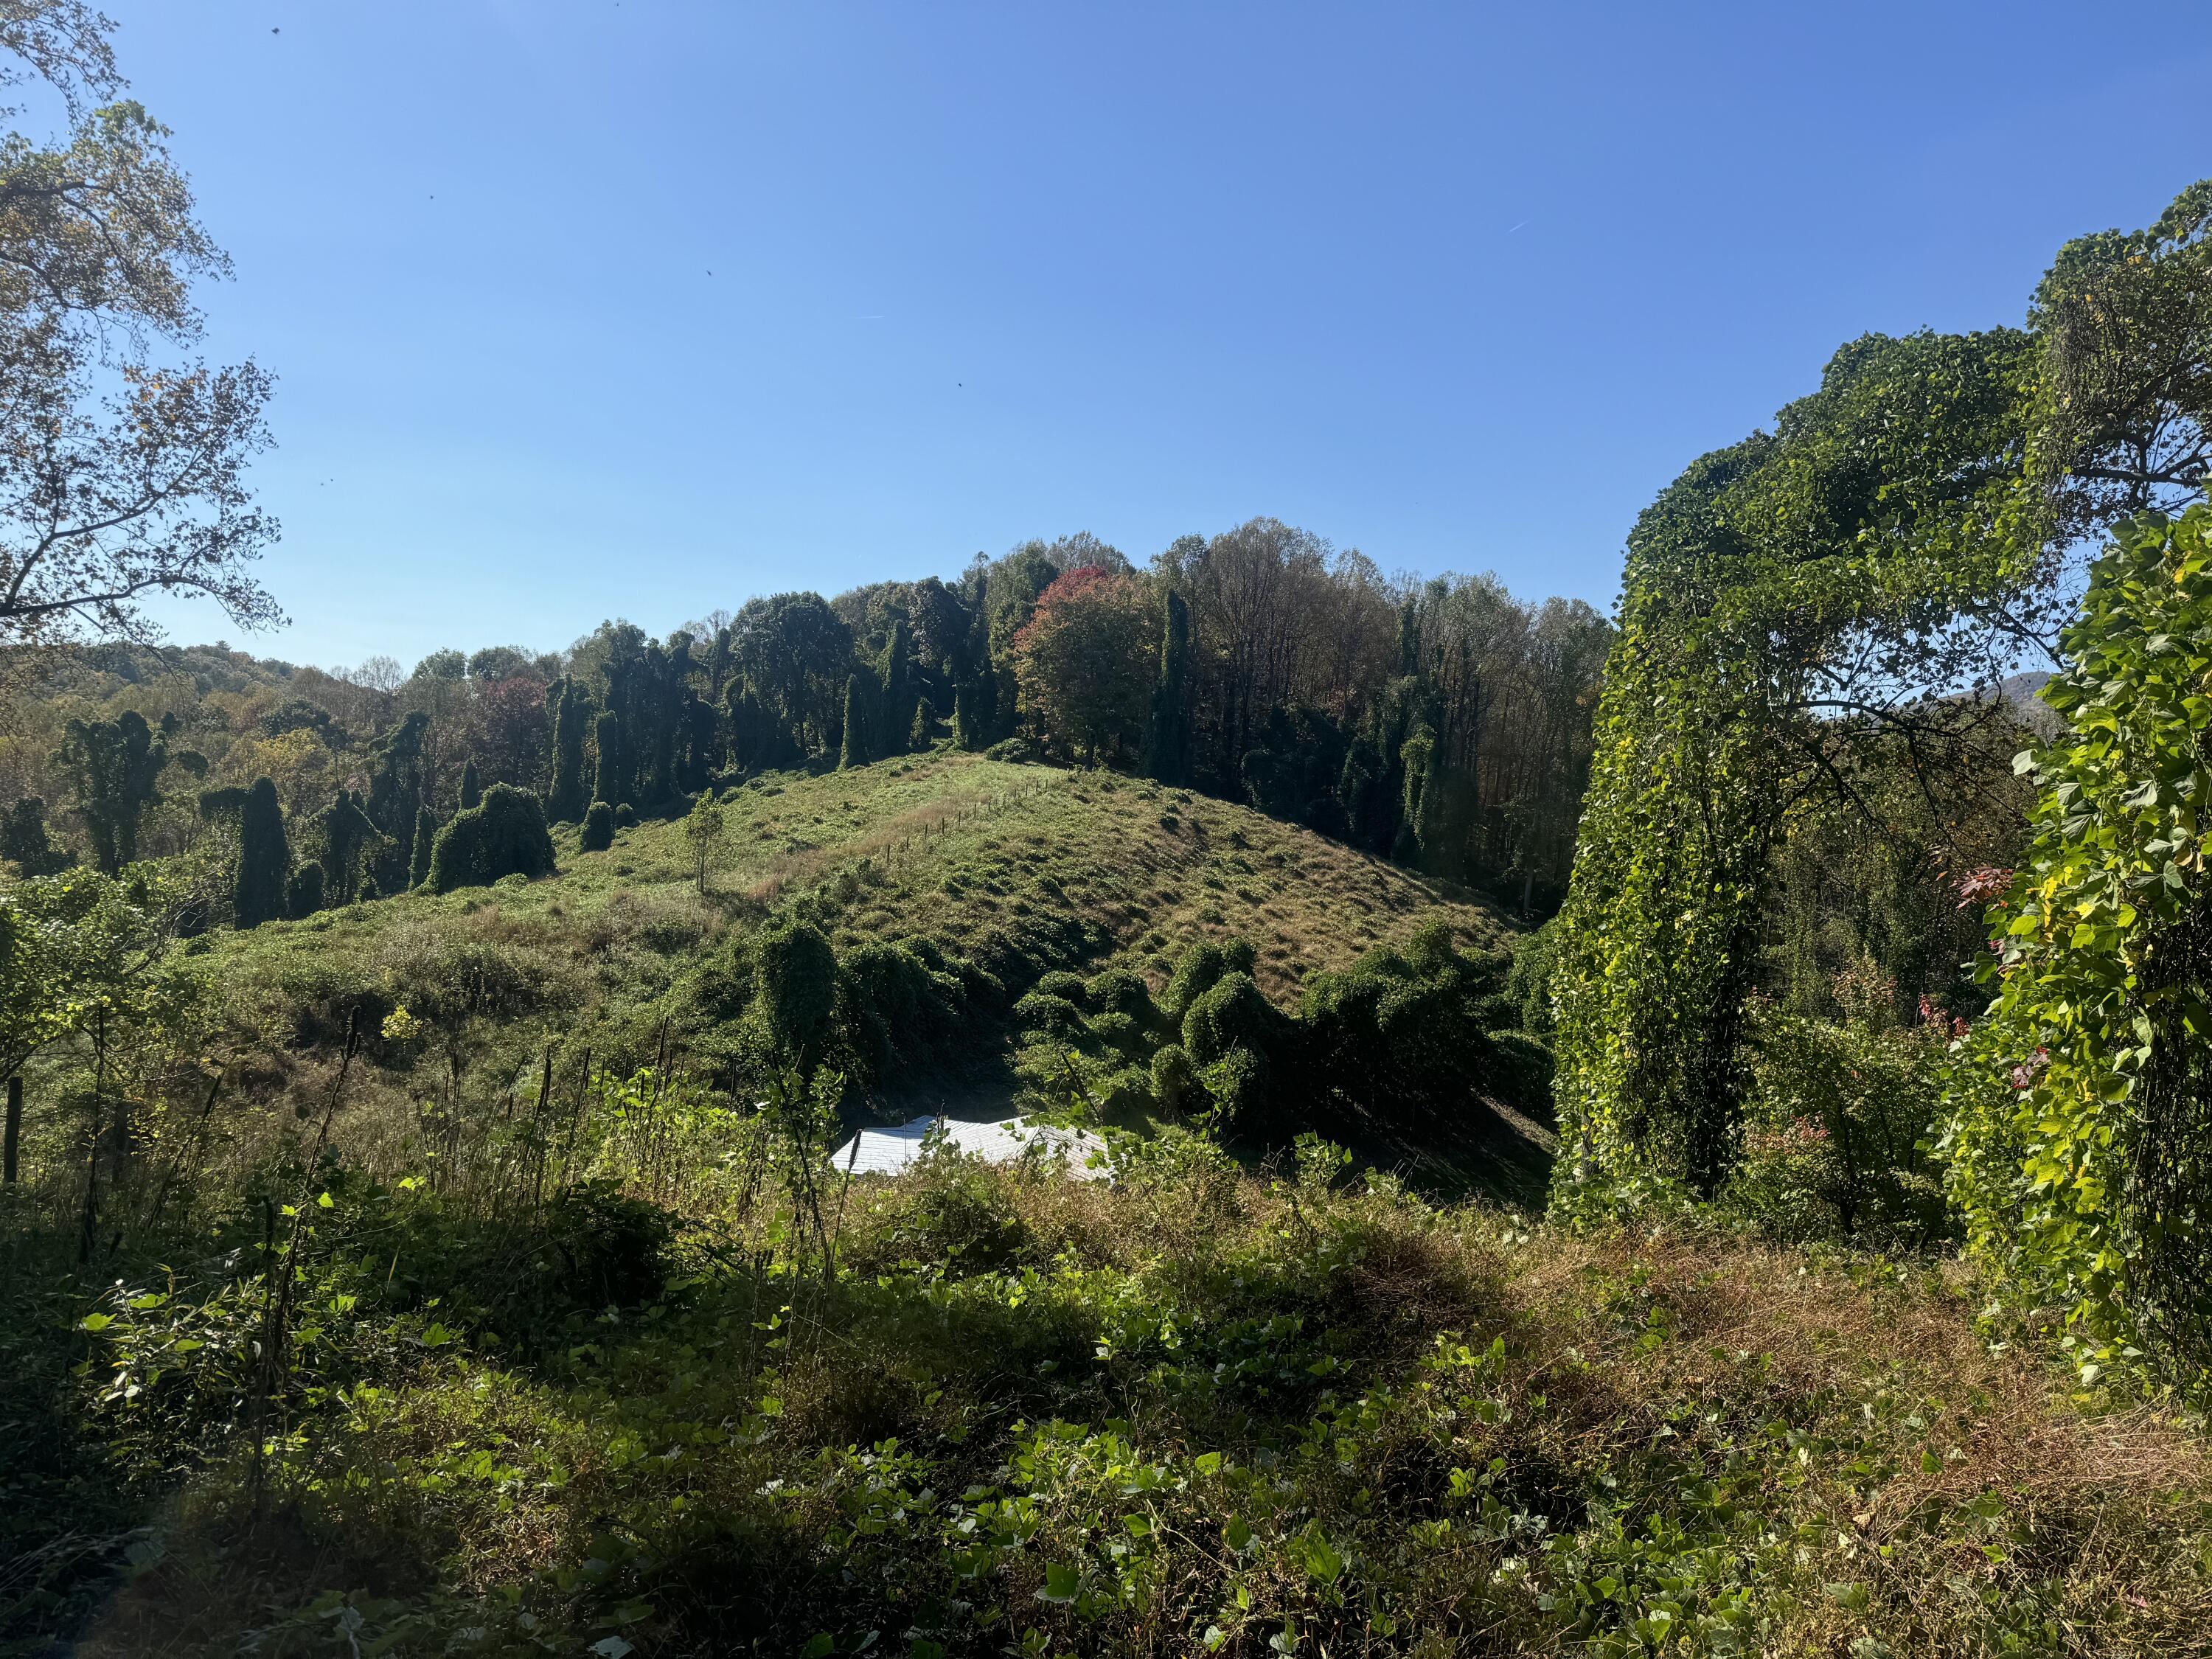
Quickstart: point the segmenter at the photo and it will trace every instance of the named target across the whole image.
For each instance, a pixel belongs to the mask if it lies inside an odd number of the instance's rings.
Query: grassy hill
[[[522,1087],[548,1041],[591,1048],[601,1064],[628,1068],[667,1060],[668,1024],[688,974],[772,916],[804,915],[844,952],[871,944],[920,940],[993,976],[1012,1005],[1048,974],[1133,972],[1157,995],[1192,945],[1243,939],[1253,950],[1252,977],[1270,1000],[1289,1007],[1310,973],[1343,969],[1441,920],[1462,949],[1499,956],[1516,931],[1486,902],[1237,805],[1109,774],[1001,763],[950,750],[832,774],[769,774],[726,795],[725,834],[702,887],[681,818],[633,823],[605,851],[581,852],[574,826],[556,830],[557,876],[438,895],[418,891],[210,940],[245,1025],[284,1032],[293,1050],[333,1040],[345,1005],[402,1006],[465,1030],[448,1053],[451,1091],[479,1097]],[[1023,1020],[1002,1006],[971,1021],[926,1065],[904,1064],[856,1091],[853,1109],[890,1118],[927,1109],[988,1118],[1015,1103]],[[1368,1149],[1386,1162],[1422,1163],[1446,1181],[1465,1174],[1527,1194],[1540,1177],[1541,1128],[1500,1101],[1460,1146],[1400,1144]]]
[[[1454,1097],[1523,1157],[1430,1130],[1367,1148],[1374,1170],[1311,1138],[1260,1167],[1169,1121],[1121,1141],[1110,1184],[934,1158],[901,1180],[830,1178],[804,1111],[757,1112],[709,1085],[694,991],[769,932],[806,918],[850,964],[918,940],[998,988],[945,1054],[847,1099],[847,1110],[1005,1107],[1047,1057],[1177,999],[1194,944],[1250,943],[1243,1019],[1296,1024],[1300,1062],[1326,1063],[1326,1009],[1409,997],[1398,1041],[1466,1068],[1465,1026],[1425,987],[1480,988],[1514,930],[1468,896],[1240,808],[1124,779],[940,753],[832,775],[765,777],[728,799],[726,854],[702,887],[681,821],[635,823],[594,854],[561,830],[557,876],[356,906],[190,945],[224,994],[198,1054],[228,1054],[224,1087],[141,1123],[140,1182],[102,1213],[113,1237],[85,1261],[78,1213],[17,1206],[0,1286],[0,1352],[14,1385],[0,1490],[0,1655],[68,1632],[88,1655],[759,1655],[1695,1653],[2200,1653],[2212,1602],[2212,1479],[2196,1428],[2160,1401],[2074,1387],[2046,1330],[2002,1318],[1956,1263],[1757,1243],[1715,1217],[1577,1231],[1391,1176],[1416,1152],[1525,1194],[1534,1164],[1506,1108]],[[52,1072],[34,1076],[34,1165],[83,1158],[82,1115]],[[374,1012],[361,1055],[341,1058],[346,1009]]]
[[[1442,913],[1468,942],[1504,943],[1514,931],[1488,903],[1244,806],[1115,775],[1000,763],[949,750],[825,775],[769,774],[731,793],[725,847],[701,894],[681,820],[645,821],[622,830],[606,852],[579,852],[573,825],[556,831],[561,874],[526,886],[410,896],[270,929],[247,942],[257,955],[289,940],[300,950],[424,917],[494,913],[504,924],[544,923],[580,937],[604,921],[645,908],[690,917],[702,934],[811,890],[824,905],[839,940],[923,934],[985,962],[1006,955],[1006,935],[1033,933],[1035,918],[1073,923],[1085,931],[1087,956],[1064,965],[1129,965],[1164,981],[1180,947],[1197,939],[1242,937],[1255,945],[1260,987],[1278,1000],[1292,995],[1307,970],[1346,965],[1373,945],[1402,940],[1421,918]]]

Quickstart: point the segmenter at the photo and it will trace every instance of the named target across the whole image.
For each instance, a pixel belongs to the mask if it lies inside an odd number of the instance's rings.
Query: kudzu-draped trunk
[[[549,693],[548,701],[552,718],[552,772],[547,802],[548,816],[555,822],[574,821],[583,814],[589,799],[585,762],[586,725],[591,717],[590,701],[571,677],[563,675]]]
[[[1783,808],[1771,748],[1709,675],[1701,687],[1684,674],[1678,641],[1630,628],[1608,663],[1599,742],[1568,900],[1559,922],[1556,1092],[1562,1139],[1557,1200],[1567,1208],[1658,1182],[1710,1196],[1735,1161],[1743,1081],[1740,1047],[1745,1000],[1753,985],[1768,851]]]
[[[284,915],[287,907],[287,889],[290,873],[290,853],[280,801],[272,780],[259,776],[246,793],[240,817],[240,861],[234,885],[234,926],[247,929]]]

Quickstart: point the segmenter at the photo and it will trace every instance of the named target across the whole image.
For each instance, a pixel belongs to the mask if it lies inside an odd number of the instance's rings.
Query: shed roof
[[[1035,1149],[1041,1156],[1065,1161],[1066,1173],[1074,1179],[1104,1179],[1105,1140],[1089,1131],[1040,1123],[1021,1117],[993,1122],[968,1122],[929,1115],[894,1127],[863,1129],[831,1154],[830,1164],[838,1173],[898,1175],[924,1155],[926,1138],[941,1126],[945,1143],[961,1154],[995,1164],[1012,1163]]]

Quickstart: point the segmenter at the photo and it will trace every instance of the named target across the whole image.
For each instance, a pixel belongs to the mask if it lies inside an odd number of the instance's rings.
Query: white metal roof
[[[863,1129],[830,1155],[831,1166],[839,1173],[898,1175],[924,1155],[926,1137],[940,1127],[948,1148],[994,1164],[1014,1162],[1035,1148],[1040,1156],[1064,1162],[1066,1174],[1075,1179],[1105,1179],[1106,1142],[1088,1131],[1036,1123],[1020,1117],[995,1122],[966,1122],[935,1116],[922,1116],[895,1127]]]

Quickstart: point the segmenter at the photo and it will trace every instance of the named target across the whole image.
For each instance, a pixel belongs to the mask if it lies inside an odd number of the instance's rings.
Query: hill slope
[[[544,1041],[581,1037],[611,1063],[635,1067],[659,1058],[672,995],[730,937],[779,914],[812,920],[842,952],[871,944],[916,939],[987,971],[1014,1000],[1048,972],[1133,969],[1157,994],[1191,945],[1243,939],[1254,949],[1253,979],[1273,1002],[1288,1006],[1310,972],[1346,969],[1376,946],[1402,946],[1421,925],[1442,920],[1462,949],[1494,953],[1510,945],[1515,931],[1486,903],[1321,836],[1237,805],[1108,774],[1000,763],[943,750],[834,774],[771,774],[725,795],[725,834],[703,888],[683,820],[642,822],[619,831],[611,848],[582,853],[573,825],[556,830],[557,876],[437,896],[417,891],[215,941],[250,1024],[331,1038],[343,1005],[365,998],[434,1017],[459,1007],[470,1030],[451,1055],[456,1095],[515,1088]],[[884,1116],[924,1108],[988,1118],[1012,1103],[1012,1030],[975,1028],[959,1063],[878,1079],[872,1103]]]

